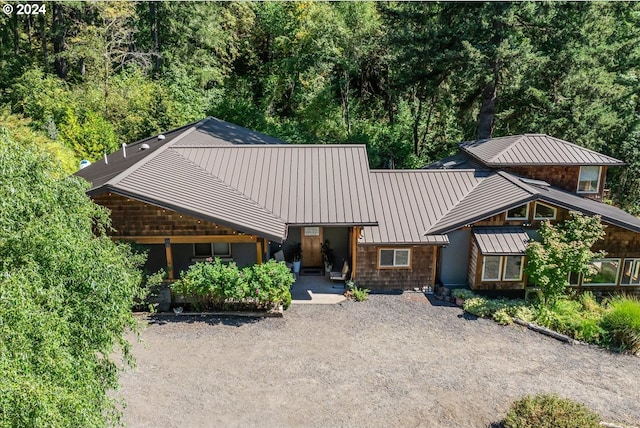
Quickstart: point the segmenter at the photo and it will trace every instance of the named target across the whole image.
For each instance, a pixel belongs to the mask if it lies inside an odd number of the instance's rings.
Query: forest
[[[21,144],[37,144],[55,155],[66,172],[76,171],[80,158],[93,161],[125,144],[211,115],[295,143],[366,143],[373,168],[417,168],[454,152],[459,141],[523,133],[546,133],[624,160],[628,166],[610,170],[611,201],[636,214],[640,214],[640,3],[630,2],[299,2],[46,2],[32,14],[4,13],[0,17],[0,124]]]

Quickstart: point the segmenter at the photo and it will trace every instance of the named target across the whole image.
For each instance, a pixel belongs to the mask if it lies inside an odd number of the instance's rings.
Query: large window
[[[524,257],[519,255],[499,256],[493,256],[489,255],[483,257],[482,276],[482,281],[521,281],[523,276]]]
[[[228,243],[194,243],[194,257],[231,257],[231,245]]]
[[[626,259],[624,263],[622,274],[621,283],[623,285],[640,285],[640,259]]]
[[[379,249],[379,267],[382,268],[405,267],[410,267],[410,249]]]
[[[620,264],[620,259],[612,259],[601,259],[595,260],[591,263],[595,268],[597,272],[592,275],[585,275],[583,279],[583,285],[616,285],[618,280]]]
[[[556,218],[556,212],[557,212],[556,208],[540,203],[536,202],[534,212],[534,220],[552,220]]]
[[[529,204],[525,204],[518,207],[508,210],[506,216],[506,220],[522,220],[526,221],[528,219],[529,211]]]
[[[597,193],[599,188],[599,184],[601,172],[601,166],[581,166],[580,171],[577,192],[580,193]]]

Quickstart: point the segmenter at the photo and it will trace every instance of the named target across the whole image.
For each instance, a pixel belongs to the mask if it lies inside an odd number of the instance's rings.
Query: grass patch
[[[532,396],[527,396],[514,402],[511,406],[503,424],[507,428],[572,428],[576,427],[587,428],[596,428],[600,426],[600,416],[583,405],[572,400],[561,398],[555,395],[536,395]]]
[[[609,310],[604,314],[601,324],[608,334],[607,341],[610,347],[623,351],[627,351],[636,355],[640,355],[640,302],[637,298],[619,297],[615,297],[609,303]]]

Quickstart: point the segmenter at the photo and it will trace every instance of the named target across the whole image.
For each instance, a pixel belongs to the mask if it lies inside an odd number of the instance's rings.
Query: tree
[[[0,267],[0,409],[0,427],[27,426],[105,426],[117,423],[119,417],[118,402],[109,391],[117,389],[119,368],[111,358],[117,350],[127,362],[132,363],[129,344],[123,336],[125,331],[136,328],[136,321],[131,311],[136,296],[141,296],[141,272],[137,269],[145,257],[133,254],[129,246],[116,244],[106,235],[109,225],[107,211],[93,203],[85,193],[87,185],[79,179],[68,176],[54,164],[51,157],[33,147],[27,148],[14,142],[3,127],[0,131]]]
[[[591,261],[595,259],[604,257],[604,252],[593,252],[591,248],[595,242],[603,238],[605,232],[599,216],[586,216],[576,212],[570,212],[570,219],[554,226],[547,221],[543,222],[539,231],[541,238],[540,242],[532,241],[527,247],[526,254],[528,260],[526,270],[531,282],[540,287],[546,304],[553,304],[569,285],[568,279],[571,272],[586,275],[595,273]]]

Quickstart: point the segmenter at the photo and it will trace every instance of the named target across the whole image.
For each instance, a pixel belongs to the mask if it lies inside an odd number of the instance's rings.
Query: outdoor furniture
[[[349,266],[346,260],[343,265],[342,270],[339,272],[331,272],[330,275],[330,280],[333,281],[345,281],[348,279],[349,271]]]
[[[289,269],[292,269],[293,265],[293,263],[287,262],[286,261],[284,257],[284,254],[282,250],[280,250],[276,252],[275,251],[274,256],[275,260],[279,262],[284,262]]]

